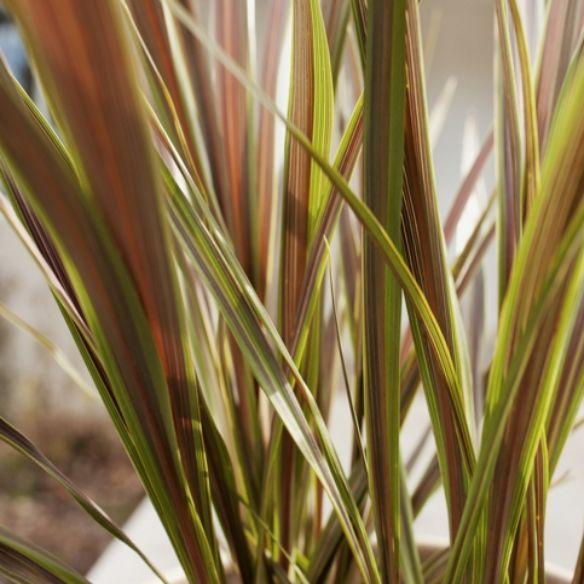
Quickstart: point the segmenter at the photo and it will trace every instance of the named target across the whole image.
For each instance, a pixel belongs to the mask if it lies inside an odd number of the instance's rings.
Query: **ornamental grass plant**
[[[584,3],[580,0],[549,0],[537,56],[531,57],[525,34],[526,15],[515,0],[493,0],[496,41],[495,131],[487,136],[446,217],[439,216],[432,159],[418,1],[408,0],[6,0],[6,5],[19,27],[47,107],[41,112],[4,65],[0,65],[0,172],[4,188],[1,209],[42,272],[120,438],[165,529],[188,583],[263,582],[505,583],[545,582],[545,503],[562,450],[575,424],[584,389]],[[7,582],[86,582],[85,578],[42,549],[0,529],[0,573]],[[0,417],[0,437],[59,481],[90,517],[140,555],[162,582],[167,579],[115,523],[8,421]],[[408,476],[421,448],[406,461],[399,433],[419,392],[426,405],[436,452],[413,489]],[[443,488],[450,544],[429,552],[416,541],[412,524],[433,492]],[[463,324],[459,304],[480,277],[498,292],[496,336],[489,345],[481,334],[479,309]],[[459,253],[451,248],[457,225],[490,156],[496,163],[496,186]],[[329,430],[333,405],[341,398],[346,405],[345,436],[351,445],[350,462],[343,466]],[[491,247],[498,256],[498,274],[483,273],[482,260]],[[584,582],[584,544],[573,576],[576,583]],[[281,86],[287,87],[287,112],[275,104]]]

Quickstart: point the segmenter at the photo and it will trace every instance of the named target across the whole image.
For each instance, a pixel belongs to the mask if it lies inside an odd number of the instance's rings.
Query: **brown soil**
[[[111,539],[107,533],[81,510],[62,487],[41,470],[5,445],[0,443],[0,525],[50,551],[83,574],[88,570]],[[116,522],[123,523],[143,496],[143,491],[135,472],[109,422],[105,419],[65,417],[48,413],[44,418],[17,425],[73,482],[105,509]]]

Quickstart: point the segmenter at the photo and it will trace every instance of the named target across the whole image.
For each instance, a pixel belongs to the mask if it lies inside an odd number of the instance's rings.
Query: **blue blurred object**
[[[5,21],[0,26],[0,51],[4,56],[11,70],[18,80],[30,95],[32,88],[32,76],[24,46],[17,30],[12,23]]]

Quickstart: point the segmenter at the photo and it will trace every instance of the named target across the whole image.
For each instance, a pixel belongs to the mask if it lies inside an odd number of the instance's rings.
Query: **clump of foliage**
[[[219,582],[236,573],[244,582],[505,582],[544,581],[544,527],[547,493],[561,452],[575,420],[584,389],[584,105],[583,6],[579,0],[550,0],[538,62],[531,62],[517,0],[495,0],[498,46],[497,119],[443,226],[438,213],[429,136],[417,0],[100,0],[7,0],[7,6],[19,24],[51,114],[45,119],[5,67],[0,68],[0,162],[6,197],[1,208],[42,271],[124,445],[159,516],[189,582]],[[475,343],[467,342],[458,304],[480,270],[484,252],[497,239],[499,314],[497,334],[486,371],[470,355],[482,341],[473,320]],[[57,559],[4,530],[0,534],[0,572],[11,581],[84,581]],[[425,397],[437,452],[413,493],[408,489],[398,436],[419,387]],[[460,216],[493,147],[497,165],[496,219],[487,205],[462,252],[451,266],[446,253]],[[427,556],[416,544],[411,524],[432,492],[442,484],[447,504],[451,545]],[[102,527],[141,553],[113,522],[7,421],[0,421],[0,436],[50,473]],[[334,398],[347,392],[353,450],[348,471],[341,464],[327,426]],[[290,76],[287,115],[274,104],[281,74]],[[291,70],[281,71],[286,28],[292,36]],[[341,115],[340,96],[355,95],[352,115]],[[574,579],[582,580],[583,551]],[[283,144],[275,128],[284,124]]]

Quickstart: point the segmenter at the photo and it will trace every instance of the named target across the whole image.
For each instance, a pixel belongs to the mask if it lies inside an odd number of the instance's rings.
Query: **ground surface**
[[[83,573],[94,563],[110,540],[109,535],[89,518],[57,483],[42,471],[21,456],[2,444],[0,448],[0,525],[46,548]],[[110,426],[105,420],[50,414],[40,419],[28,420],[26,433],[63,472],[96,501],[119,523],[123,524],[144,494],[134,471]]]

